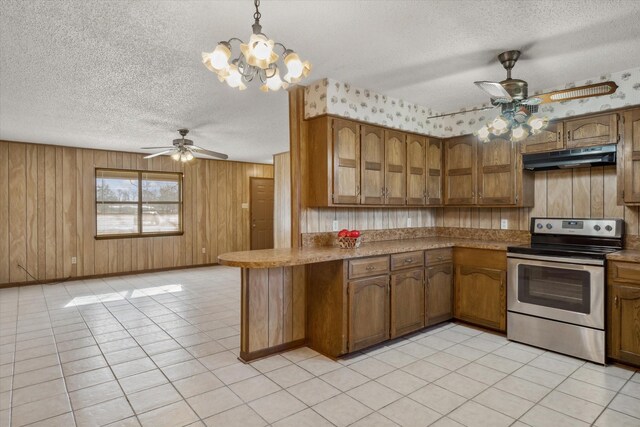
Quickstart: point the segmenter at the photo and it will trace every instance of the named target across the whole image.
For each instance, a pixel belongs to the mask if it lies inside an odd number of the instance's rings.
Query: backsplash
[[[498,113],[498,109],[474,112],[465,111],[479,106],[461,109],[459,114],[441,118],[427,118],[439,113],[431,108],[410,103],[397,98],[390,97],[367,89],[355,87],[350,84],[327,78],[311,84],[305,88],[305,119],[325,114],[330,114],[408,131],[439,137],[448,137],[472,133],[485,123],[493,119]],[[589,79],[568,83],[563,86],[541,90],[535,93],[546,92],[610,80],[615,81],[619,86],[615,94],[606,96],[554,103],[542,105],[539,113],[552,119],[602,111],[640,104],[640,68],[633,69],[602,75]]]

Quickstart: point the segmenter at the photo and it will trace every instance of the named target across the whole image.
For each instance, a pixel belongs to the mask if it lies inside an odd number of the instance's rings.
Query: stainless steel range
[[[507,339],[525,343],[603,364],[605,360],[605,282],[606,254],[622,249],[624,221],[620,219],[579,219],[531,218],[531,245],[508,247]]]

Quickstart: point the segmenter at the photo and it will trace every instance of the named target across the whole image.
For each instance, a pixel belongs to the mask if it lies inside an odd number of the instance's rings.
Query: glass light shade
[[[211,71],[216,73],[220,77],[224,78],[228,75],[229,63],[228,61],[231,55],[230,49],[224,44],[220,43],[216,47],[213,52],[209,53],[203,52],[202,55],[202,61],[205,66]]]
[[[490,128],[490,132],[494,134],[495,135],[500,135],[508,131],[509,127],[509,123],[508,122],[504,117],[500,116],[499,116],[495,118],[491,124]]]
[[[178,150],[169,156],[174,160],[176,161],[180,160],[181,154]]]
[[[531,128],[531,133],[534,135],[540,133],[543,129],[547,127],[548,123],[548,118],[544,117],[543,118],[537,117],[533,117],[533,116],[528,120],[528,124]]]
[[[248,64],[258,67],[262,69],[267,69],[269,65],[277,60],[279,56],[273,51],[274,45],[274,41],[269,39],[263,34],[251,34],[248,44],[241,44],[240,48]]]
[[[525,139],[529,136],[529,131],[523,126],[517,126],[519,127],[514,127],[512,130],[512,135],[511,140],[515,142],[524,140]]]
[[[246,86],[242,80],[242,76],[238,70],[238,66],[233,64],[229,66],[229,73],[224,79],[230,87],[235,88],[242,90],[246,89]]]
[[[187,161],[189,161],[193,159],[194,158],[193,154],[189,151],[187,151],[184,155]]]
[[[486,124],[479,129],[477,130],[476,134],[482,143],[483,142],[488,142],[490,139],[490,133],[489,128]]]
[[[311,67],[310,63],[308,61],[302,62],[299,57],[295,52],[291,52],[284,57],[284,62],[287,67],[287,73],[284,77],[284,80],[290,83],[296,83],[302,79],[302,78],[307,76],[310,71]]]
[[[279,70],[276,68],[275,73],[272,77],[267,78],[265,83],[259,88],[265,92],[272,91],[276,91],[282,88],[285,88],[289,85],[281,80]]]

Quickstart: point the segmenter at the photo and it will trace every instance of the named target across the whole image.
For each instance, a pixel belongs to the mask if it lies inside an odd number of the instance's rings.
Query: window
[[[96,238],[135,237],[182,234],[182,173],[176,173],[107,169],[96,169]]]

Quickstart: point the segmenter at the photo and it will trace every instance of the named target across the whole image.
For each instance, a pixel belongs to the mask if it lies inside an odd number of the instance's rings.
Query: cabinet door
[[[506,272],[502,270],[457,265],[455,275],[455,302],[454,309],[455,317],[469,322],[503,331],[506,329]]]
[[[333,134],[333,203],[338,204],[359,204],[360,176],[360,151],[359,124],[344,120],[334,119],[332,124]]]
[[[515,169],[515,151],[513,142],[505,138],[496,138],[486,143],[478,142],[477,148],[478,166],[478,182],[477,184],[478,204],[483,205],[497,205],[502,204],[509,205],[515,203],[515,182],[516,178]]]
[[[528,153],[538,153],[543,152],[556,151],[564,149],[563,126],[563,122],[559,121],[555,122],[550,122],[548,126],[539,133],[535,135],[530,136],[521,143],[521,151],[523,154]]]
[[[384,189],[385,185],[384,176],[384,157],[385,153],[384,132],[381,128],[362,125],[361,131],[361,204],[384,204]]]
[[[609,286],[609,304],[610,318],[608,335],[609,339],[609,356],[618,360],[631,363],[636,365],[640,365],[640,286],[623,286],[614,284],[613,286]]]
[[[425,295],[426,303],[426,325],[430,326],[453,318],[453,267],[451,263],[447,263],[428,267],[426,268],[426,290]]]
[[[391,329],[390,333],[392,338],[406,334],[422,328],[425,324],[425,298],[424,275],[424,269],[421,268],[401,273],[391,275]]]
[[[624,113],[624,183],[623,198],[625,202],[637,203],[640,202],[640,109],[634,109]]]
[[[442,171],[443,167],[443,141],[437,139],[429,138],[427,141],[427,174],[426,178],[427,180],[426,188],[427,192],[427,205],[443,205],[443,175]]]
[[[475,203],[476,175],[476,139],[472,134],[454,138],[445,141],[445,166],[444,170],[446,195],[444,200],[445,204],[466,205]]]
[[[613,113],[572,120],[565,121],[564,124],[566,135],[566,145],[567,149],[618,143],[618,139],[617,118],[617,114]]]
[[[401,132],[385,130],[385,203],[393,205],[404,205],[406,202],[406,145],[405,134]]]
[[[427,167],[426,163],[427,159],[427,154],[426,138],[415,135],[407,135],[407,203],[409,205],[424,205],[426,202],[426,185]]]
[[[371,278],[348,282],[348,351],[352,352],[389,339],[389,277],[385,275]]]

